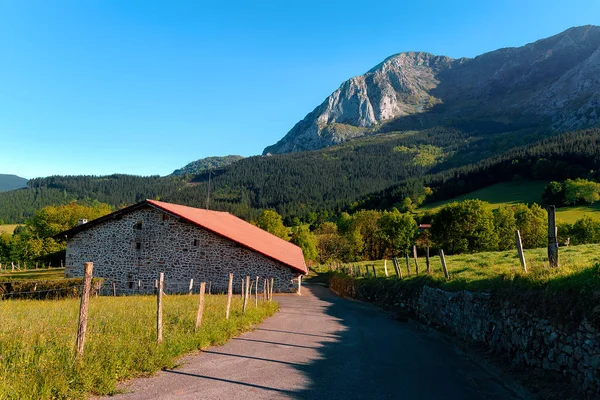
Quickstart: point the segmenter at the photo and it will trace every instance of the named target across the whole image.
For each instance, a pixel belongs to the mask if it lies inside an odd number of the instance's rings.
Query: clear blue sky
[[[416,50],[454,57],[470,57],[502,47],[519,46],[560,32],[574,25],[600,24],[600,2],[591,0],[461,1],[291,1],[208,1],[0,0],[0,173],[14,173],[28,178],[58,174],[167,174],[193,160],[212,155],[239,154],[246,156],[260,154],[264,147],[277,141],[346,79],[363,73],[393,53]]]

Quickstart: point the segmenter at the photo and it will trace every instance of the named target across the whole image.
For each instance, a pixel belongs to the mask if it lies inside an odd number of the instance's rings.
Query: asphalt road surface
[[[181,368],[162,371],[153,377],[137,379],[120,386],[128,393],[115,396],[118,400],[133,399],[273,399],[279,398],[298,399],[466,399],[504,400],[521,398],[499,380],[463,356],[461,352],[433,335],[392,319],[386,314],[369,305],[340,298],[322,286],[304,286],[302,296],[284,295],[274,297],[280,304],[280,311],[253,331],[231,340],[223,347],[214,347],[195,355],[183,358]]]

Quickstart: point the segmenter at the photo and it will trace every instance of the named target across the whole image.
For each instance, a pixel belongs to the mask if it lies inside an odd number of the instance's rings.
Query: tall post
[[[430,261],[430,248],[428,245],[426,248],[426,262],[427,274],[431,274]]]
[[[201,282],[200,285],[200,293],[199,306],[198,308],[196,321],[195,328],[196,332],[200,327],[202,322],[204,303],[204,298],[205,294],[206,284],[205,282]]]
[[[242,312],[244,315],[247,307],[248,300],[250,293],[250,276],[246,276],[245,292],[244,297],[243,305],[242,310]]]
[[[444,253],[442,249],[440,249],[439,252],[439,254],[443,270],[446,280],[448,280],[450,279],[445,258]]]
[[[419,269],[418,260],[417,248],[416,245],[413,245],[413,254],[415,265],[416,271],[416,275],[420,274],[419,273]]]
[[[551,268],[557,268],[559,264],[558,263],[558,247],[556,219],[555,206],[551,205],[547,207],[548,215],[548,257],[549,263]]]
[[[163,338],[162,314],[162,299],[164,284],[164,273],[160,271],[158,280],[157,301],[157,343],[159,344],[162,342]]]
[[[84,351],[85,338],[87,326],[88,307],[90,291],[91,291],[91,284],[93,272],[93,262],[86,262],[84,266],[84,282],[79,313],[79,322],[76,342],[77,348],[76,359],[83,357]]]
[[[522,266],[522,267],[526,273],[527,272],[526,259],[525,261],[524,255],[521,238],[519,229],[518,231],[517,229],[515,232],[515,238],[518,255]]]
[[[410,276],[411,274],[410,268],[410,264],[408,252],[406,254],[405,252],[406,265],[407,271],[407,275]]]
[[[229,319],[230,309],[232,296],[233,286],[233,273],[230,273],[229,276],[228,289],[228,293],[226,311],[226,319]]]

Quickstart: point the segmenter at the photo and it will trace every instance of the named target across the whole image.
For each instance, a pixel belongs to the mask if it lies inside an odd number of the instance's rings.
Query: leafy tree
[[[590,204],[600,200],[600,184],[587,180],[578,178],[573,180],[567,179],[564,183],[564,195],[566,204],[576,204],[582,202]]]
[[[449,254],[454,253],[486,251],[494,250],[497,246],[498,237],[495,231],[494,222],[494,217],[489,204],[480,200],[466,200],[462,202],[456,202],[446,205],[435,215],[431,229],[432,237],[435,243]]]
[[[378,221],[378,226],[379,230],[378,234],[382,241],[386,254],[393,256],[406,252],[411,248],[418,231],[418,227],[416,222],[410,214],[401,214],[398,210],[394,209],[393,211],[384,211]]]
[[[581,219],[575,222],[572,227],[571,232],[572,236],[570,241],[574,244],[600,243],[600,222],[592,219],[592,218],[586,215]]]
[[[80,219],[92,220],[108,214],[112,212],[112,207],[108,204],[96,202],[88,206],[76,203],[75,201],[68,204],[56,206],[47,206],[36,212],[33,217],[26,221],[26,225],[31,235],[38,238],[47,238],[69,229],[77,225]]]
[[[544,204],[549,205],[554,205],[558,207],[565,205],[565,192],[562,184],[556,181],[552,181],[546,186],[542,195],[542,199]]]
[[[547,246],[547,231],[548,227],[547,222],[547,212],[535,203],[530,207],[524,204],[518,204],[513,207],[515,217],[516,227],[520,232],[524,248],[537,248]]]
[[[348,254],[348,243],[344,236],[338,234],[338,228],[336,224],[331,222],[324,222],[315,232],[318,242],[318,251],[320,262],[324,263],[336,260],[343,260],[344,255]]]
[[[283,223],[282,216],[275,211],[271,210],[264,210],[258,219],[257,224],[260,228],[274,235],[283,239],[287,240],[289,239],[287,230]]]
[[[516,222],[513,209],[509,206],[503,205],[494,211],[494,224],[496,232],[498,236],[498,250],[504,250],[513,249],[515,246],[515,238]]]
[[[318,259],[317,240],[314,234],[308,229],[303,227],[295,228],[292,234],[291,241],[294,245],[295,244],[301,248],[303,252],[304,258],[309,261],[317,261]]]
[[[379,229],[378,225],[378,221],[381,215],[380,211],[370,210],[362,210],[352,214],[352,219],[351,230],[356,231],[358,235],[355,232],[354,236],[357,242],[359,237],[362,244],[362,255],[364,259],[372,260],[381,259],[385,252],[385,247],[383,241],[378,233]]]

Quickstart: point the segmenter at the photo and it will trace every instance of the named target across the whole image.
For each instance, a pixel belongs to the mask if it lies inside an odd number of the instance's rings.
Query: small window
[[[140,220],[134,225],[134,229],[139,230],[143,229],[142,228],[142,221]]]
[[[135,245],[136,250],[141,250],[142,248],[142,243],[140,242],[136,242]]]
[[[162,221],[168,221],[169,219],[169,215],[167,214],[162,214]]]
[[[200,243],[199,239],[193,239],[193,246],[197,247],[201,244]]]

